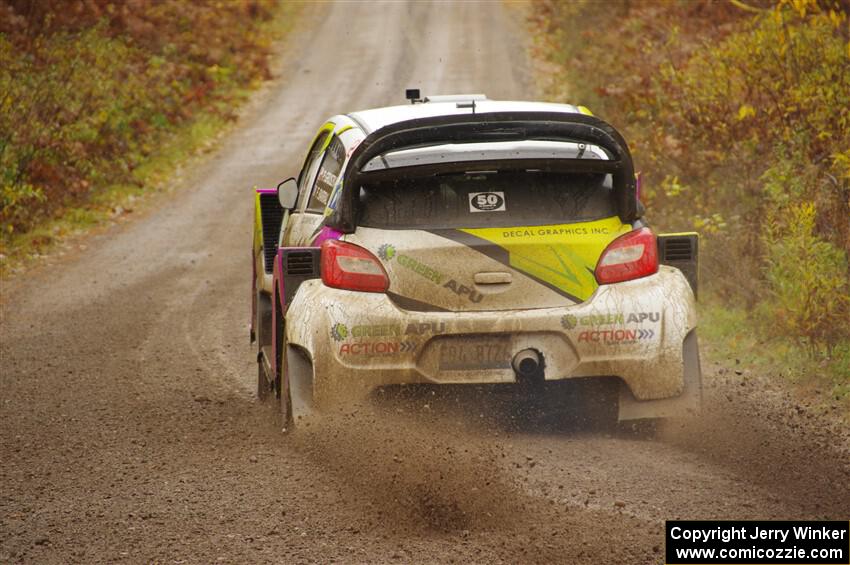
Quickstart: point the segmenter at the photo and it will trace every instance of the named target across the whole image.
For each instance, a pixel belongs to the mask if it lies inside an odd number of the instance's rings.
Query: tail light
[[[658,269],[658,258],[656,238],[650,229],[644,227],[625,234],[612,242],[602,254],[595,270],[595,275],[599,284],[607,284],[640,278],[656,273]]]
[[[323,283],[327,286],[334,288],[367,292],[385,292],[389,285],[389,279],[383,267],[377,258],[367,250],[354,244],[332,240],[326,240],[321,247],[321,275]]]

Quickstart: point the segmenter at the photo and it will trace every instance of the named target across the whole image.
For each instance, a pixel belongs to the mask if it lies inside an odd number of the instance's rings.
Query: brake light
[[[326,240],[321,247],[321,275],[323,283],[328,287],[367,292],[385,292],[389,285],[389,279],[383,267],[377,258],[367,250],[354,244],[333,240]]]
[[[640,278],[656,273],[658,269],[658,258],[656,238],[650,229],[644,227],[628,233],[614,240],[603,252],[597,264],[595,275],[599,284],[607,284]]]

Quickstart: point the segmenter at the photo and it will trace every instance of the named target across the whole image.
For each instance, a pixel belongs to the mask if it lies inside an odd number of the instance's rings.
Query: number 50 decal
[[[469,194],[469,206],[470,212],[483,212],[506,211],[504,193],[502,192],[477,192]]]

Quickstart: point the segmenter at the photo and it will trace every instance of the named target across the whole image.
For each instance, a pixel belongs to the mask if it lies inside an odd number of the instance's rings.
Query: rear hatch
[[[400,307],[411,310],[492,311],[567,306],[587,300],[598,287],[593,273],[600,255],[613,239],[633,229],[618,218],[609,174],[595,173],[548,172],[540,169],[517,170],[479,170],[386,179],[365,184],[360,188],[356,231],[345,239],[368,249],[380,258],[390,278],[389,295]]]

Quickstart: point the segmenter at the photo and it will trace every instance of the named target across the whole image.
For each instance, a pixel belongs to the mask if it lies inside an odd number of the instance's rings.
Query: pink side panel
[[[343,234],[342,232],[326,226],[323,226],[320,231],[316,237],[313,241],[313,245],[317,247],[321,246],[325,241],[330,240],[339,240]]]

